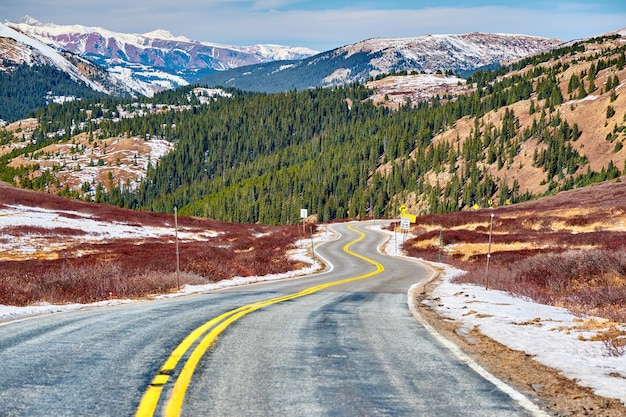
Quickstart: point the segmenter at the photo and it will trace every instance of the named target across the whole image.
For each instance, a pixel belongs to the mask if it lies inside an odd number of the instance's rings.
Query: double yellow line
[[[227,312],[207,322],[190,333],[174,350],[160,369],[145,392],[135,415],[137,417],[154,417],[163,391],[170,378],[184,355],[196,344],[175,381],[169,397],[164,405],[164,417],[176,417],[180,415],[186,391],[197,366],[201,359],[220,334],[231,324],[240,318],[252,312],[267,306],[311,294],[329,287],[371,277],[384,271],[382,264],[351,251],[349,247],[365,238],[365,234],[348,226],[349,229],[360,234],[358,238],[345,245],[343,250],[347,253],[374,265],[376,270],[367,274],[315,286],[296,293],[246,305]]]

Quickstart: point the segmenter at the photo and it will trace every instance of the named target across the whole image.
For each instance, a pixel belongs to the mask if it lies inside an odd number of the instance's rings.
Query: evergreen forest
[[[15,65],[4,61],[0,66],[6,70],[0,70],[0,119],[6,122],[11,122],[26,117],[35,109],[44,107],[51,102],[53,97],[95,98],[106,96],[102,93],[96,92],[83,83],[74,81],[67,73],[60,71],[51,65],[43,65],[33,66],[26,64]]]

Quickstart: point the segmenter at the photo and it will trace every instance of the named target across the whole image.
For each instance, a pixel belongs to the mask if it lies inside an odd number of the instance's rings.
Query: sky
[[[454,34],[478,32],[521,34],[558,38],[565,41],[594,36],[626,27],[626,3],[622,0],[466,0],[462,1],[448,0],[429,1],[413,0],[355,1],[351,0],[124,0],[88,1],[65,0],[21,0],[0,2],[0,21],[15,21],[26,14],[42,22],[69,25],[95,26],[122,33],[144,33],[159,29],[167,30],[176,36],[184,36],[190,39],[229,45],[246,46],[261,43],[308,47],[318,51],[324,51],[375,37],[413,37],[429,34]]]

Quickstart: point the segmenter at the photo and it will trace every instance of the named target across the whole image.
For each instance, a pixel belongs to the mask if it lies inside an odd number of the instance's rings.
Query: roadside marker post
[[[440,229],[439,240],[439,253],[438,260],[440,264],[442,261],[443,240],[443,229],[441,225]]]
[[[491,253],[492,233],[493,229],[493,225],[494,213],[491,213],[490,228],[488,246],[487,262],[486,269],[486,280],[485,289],[488,290],[489,286],[489,268]]]
[[[177,285],[177,289],[180,289],[180,277],[179,279],[180,271],[179,253],[178,234],[177,212],[177,208],[175,205],[174,209],[175,231],[175,239],[176,261],[176,273]]]

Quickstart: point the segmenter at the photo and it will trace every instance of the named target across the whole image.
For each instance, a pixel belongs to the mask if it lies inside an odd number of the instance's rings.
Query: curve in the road
[[[369,273],[311,287],[296,293],[246,305],[232,310],[210,320],[190,333],[172,352],[150,384],[144,394],[136,413],[136,417],[152,417],[156,412],[163,390],[183,357],[195,346],[189,355],[175,382],[165,408],[165,415],[169,417],[179,416],[181,411],[186,391],[197,366],[201,359],[220,334],[231,324],[242,317],[252,312],[267,306],[308,295],[329,287],[371,277],[384,271],[383,264],[351,251],[350,246],[364,239],[365,233],[348,226],[349,229],[359,234],[358,238],[350,242],[342,248],[345,252],[375,266],[375,270]]]

